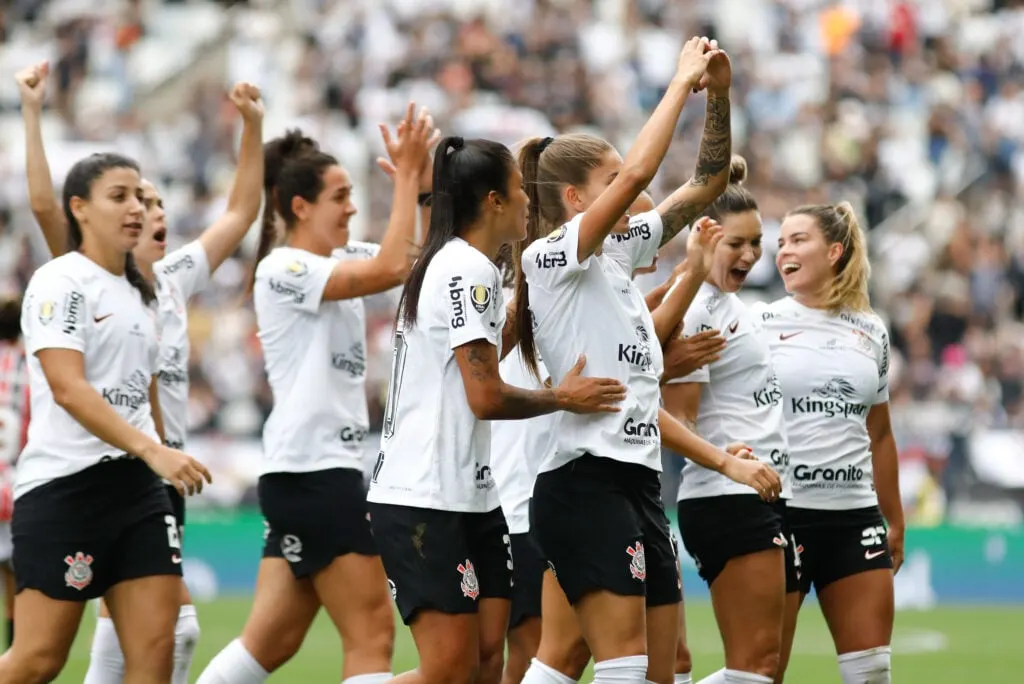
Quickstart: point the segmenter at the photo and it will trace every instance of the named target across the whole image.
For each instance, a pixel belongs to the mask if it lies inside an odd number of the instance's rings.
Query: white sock
[[[383,672],[381,673],[372,673],[352,676],[346,679],[342,680],[342,684],[384,684],[395,676],[390,672]]]
[[[883,646],[866,650],[839,655],[838,658],[840,673],[844,684],[891,684],[891,646]]]
[[[692,684],[692,680],[691,673],[676,673],[674,676],[674,684]]]
[[[196,684],[263,684],[269,675],[249,653],[239,639],[235,639],[213,658],[198,678]]]
[[[112,619],[108,617],[98,617],[90,654],[90,664],[84,680],[84,684],[122,684],[124,672],[124,659]]]
[[[575,680],[535,658],[533,658],[520,684],[577,684]]]
[[[725,675],[726,670],[723,668],[700,680],[697,684],[725,684],[726,680]]]
[[[638,684],[646,682],[646,675],[648,664],[648,655],[637,655],[601,661],[594,664],[594,684]]]
[[[773,684],[773,679],[759,674],[735,670],[727,669],[724,672],[724,682],[728,684]]]
[[[189,673],[195,649],[200,633],[200,628],[194,605],[183,605],[180,609],[175,629],[174,666],[171,684],[189,684]]]

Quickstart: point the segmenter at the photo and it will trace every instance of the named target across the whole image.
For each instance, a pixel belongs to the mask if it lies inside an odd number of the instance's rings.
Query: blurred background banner
[[[267,138],[299,125],[341,159],[355,182],[354,237],[375,240],[386,225],[392,188],[373,161],[383,151],[375,124],[397,118],[410,98],[429,107],[444,133],[486,136],[511,144],[524,137],[587,129],[608,138],[624,153],[672,77],[681,43],[689,35],[715,36],[733,57],[733,148],[750,163],[748,185],[763,209],[765,252],[742,295],[751,300],[783,295],[774,264],[777,229],[786,211],[801,203],[851,200],[868,231],[873,270],[872,298],[892,337],[891,401],[908,523],[908,566],[899,577],[901,602],[972,601],[1024,603],[1024,437],[1024,1],[1004,0],[518,0],[510,12],[508,0],[6,0],[0,3],[0,290],[19,292],[48,252],[29,210],[24,173],[24,141],[14,72],[45,58],[53,67],[43,131],[55,183],[85,153],[113,149],[135,156],[165,196],[172,248],[193,239],[221,213],[234,171],[239,123],[224,93],[236,79],[252,80],[264,90]],[[216,484],[190,503],[188,543],[196,583],[204,566],[221,593],[250,590],[262,533],[254,508],[261,428],[271,404],[246,286],[258,233],[256,229],[191,306],[191,451],[212,467]],[[394,296],[382,295],[368,300],[367,394],[374,428],[379,428],[390,362]],[[703,122],[704,95],[691,96],[675,141],[650,191],[659,199],[686,180],[694,166]],[[639,279],[644,290],[661,282],[681,258],[682,239],[662,250],[658,272]],[[665,454],[665,500],[672,504],[680,460]],[[703,592],[703,584],[688,570],[687,592]]]

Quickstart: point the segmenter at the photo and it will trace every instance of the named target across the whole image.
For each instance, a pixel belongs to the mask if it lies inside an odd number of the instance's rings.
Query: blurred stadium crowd
[[[765,224],[765,255],[745,294],[761,298],[781,295],[773,248],[780,218],[797,203],[850,199],[871,229],[875,306],[890,324],[894,344],[892,409],[902,458],[908,520],[924,525],[955,516],[1020,521],[1024,464],[1019,434],[1024,425],[1024,45],[1024,0],[518,0],[255,0],[217,3],[191,0],[6,0],[0,17],[0,286],[18,292],[47,253],[27,206],[15,70],[48,57],[56,75],[45,132],[56,182],[73,161],[90,150],[114,147],[134,155],[166,196],[173,243],[181,244],[197,235],[218,213],[232,175],[238,125],[223,92],[234,79],[252,80],[265,91],[267,137],[298,123],[343,160],[357,182],[361,236],[373,240],[387,222],[390,184],[375,168],[378,120],[393,119],[410,97],[430,108],[443,131],[515,142],[522,137],[592,127],[625,150],[672,75],[684,35],[715,36],[733,57],[734,151],[746,155]],[[214,285],[193,303],[192,426],[196,435],[249,441],[257,438],[270,401],[245,290],[256,232],[217,274]],[[370,307],[370,414],[378,421],[386,387],[394,299],[380,296]],[[660,198],[692,171],[703,121],[703,96],[694,96],[652,194]],[[664,279],[681,255],[670,245],[644,283],[649,288]],[[203,454],[216,470],[240,469],[229,459]]]

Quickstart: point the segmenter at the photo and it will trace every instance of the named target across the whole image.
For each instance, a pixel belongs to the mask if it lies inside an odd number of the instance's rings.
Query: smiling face
[[[759,212],[751,210],[733,214],[727,214],[721,219],[722,237],[715,251],[712,267],[708,277],[709,281],[724,292],[736,292],[741,289],[752,268],[760,259],[763,251],[761,218]]]
[[[828,287],[833,278],[835,265],[842,255],[842,246],[838,243],[829,244],[815,217],[804,214],[792,214],[785,219],[781,226],[776,264],[788,293],[795,295],[813,295]]]
[[[80,228],[84,237],[108,248],[127,254],[138,245],[143,229],[144,216],[143,191],[139,174],[135,169],[128,167],[113,167],[104,171],[89,184],[88,197],[74,196],[70,198],[70,209]]]
[[[299,196],[293,197],[292,208],[298,221],[303,224],[317,242],[331,249],[345,246],[349,240],[349,221],[357,212],[352,196],[352,183],[349,175],[345,169],[338,165],[332,165],[325,168],[321,177],[323,186],[312,203]]]
[[[154,185],[147,180],[142,180],[143,203],[145,208],[145,220],[138,244],[133,251],[136,261],[141,265],[150,267],[166,255],[167,241],[167,233],[166,216],[162,198]]]

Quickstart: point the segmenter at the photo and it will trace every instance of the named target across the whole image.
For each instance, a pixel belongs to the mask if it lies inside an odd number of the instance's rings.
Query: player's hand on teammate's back
[[[619,412],[617,405],[626,397],[626,387],[617,380],[609,378],[597,378],[583,377],[581,374],[586,362],[586,355],[580,355],[578,361],[555,389],[556,395],[563,410],[578,413]]]

